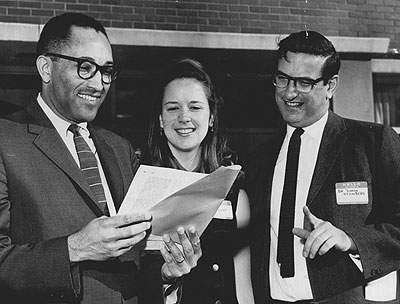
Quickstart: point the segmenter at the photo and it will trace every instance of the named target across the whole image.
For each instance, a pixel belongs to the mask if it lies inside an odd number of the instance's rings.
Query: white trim
[[[178,31],[138,29],[116,28],[106,28],[112,44],[119,45],[146,46],[181,47],[206,48],[239,49],[275,50],[277,46],[277,41],[287,35],[261,34],[226,33],[210,32],[200,32]],[[343,37],[331,36],[329,37],[338,52],[382,53],[387,53],[390,40],[389,38],[363,37]],[[28,41],[35,42],[38,40],[40,31],[44,25],[16,23],[8,23],[0,22],[0,40],[13,41]]]
[[[36,42],[38,41],[41,29],[42,29],[43,25],[33,24],[14,23],[10,23],[0,22],[0,40],[11,41],[17,41]]]
[[[130,45],[173,47],[213,48],[230,49],[249,49],[272,50],[276,49],[277,43],[281,36],[269,34],[246,34],[230,33],[208,32],[173,31],[152,30],[140,29],[125,29],[109,28],[107,30],[112,44],[123,45],[125,44]]]
[[[372,73],[400,73],[400,60],[398,59],[372,59],[371,62],[371,67]]]

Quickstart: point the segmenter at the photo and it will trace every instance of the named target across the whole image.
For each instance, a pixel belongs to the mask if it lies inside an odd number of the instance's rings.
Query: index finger
[[[114,228],[126,226],[133,224],[151,220],[151,215],[148,213],[128,213],[130,214],[116,215],[108,218],[106,222],[106,224],[110,227],[114,227]]]
[[[184,255],[172,239],[168,234],[164,234],[163,236],[163,240],[167,248],[170,252],[174,259],[179,263],[181,263],[177,261],[181,261],[185,259]]]
[[[192,240],[197,234],[194,228],[195,227],[190,227],[190,229],[188,229],[188,234],[192,233],[191,237],[186,234],[184,228],[182,227],[178,227],[177,232],[185,257],[191,259],[193,255],[194,253],[195,255],[195,246],[193,246]]]
[[[311,224],[313,228],[316,228],[322,221],[322,220],[318,218],[314,215],[311,212],[307,206],[304,206],[303,211],[306,218]]]

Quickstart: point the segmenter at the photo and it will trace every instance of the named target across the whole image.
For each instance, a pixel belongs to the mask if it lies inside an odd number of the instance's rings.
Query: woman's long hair
[[[204,87],[210,110],[210,113],[213,117],[213,126],[209,128],[207,133],[200,146],[201,152],[200,163],[196,171],[207,173],[213,172],[222,165],[229,165],[235,163],[236,159],[236,155],[227,147],[225,138],[221,133],[219,127],[218,111],[222,103],[215,92],[212,82],[208,74],[204,70],[201,64],[193,59],[186,58],[175,61],[165,72],[161,80],[160,87],[154,100],[148,138],[147,145],[141,160],[144,163],[159,166],[182,169],[182,167],[173,155],[168,145],[166,137],[159,123],[159,116],[162,111],[162,103],[165,87],[174,80],[179,79],[193,79],[199,81]]]

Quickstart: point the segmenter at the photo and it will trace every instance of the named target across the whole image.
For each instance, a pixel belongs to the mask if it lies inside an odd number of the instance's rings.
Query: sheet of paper
[[[118,214],[142,211],[147,211],[154,205],[175,192],[208,175],[207,174],[190,172],[168,168],[144,165],[140,165],[138,170],[119,209]]]
[[[176,228],[179,226],[186,228],[191,225],[195,226],[200,235],[202,234],[225,198],[234,181],[241,168],[239,165],[227,167],[221,167],[209,175],[189,172],[173,169],[143,166],[145,168],[139,168],[140,174],[136,175],[118,213],[121,214],[140,210],[152,213],[152,230],[150,235],[140,247],[147,250],[159,250],[162,234],[169,233],[175,242],[179,242],[176,233]],[[151,170],[152,174],[146,174]]]

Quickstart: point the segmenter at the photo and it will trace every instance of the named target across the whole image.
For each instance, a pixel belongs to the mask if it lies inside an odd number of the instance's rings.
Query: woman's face
[[[162,103],[162,110],[159,117],[160,121],[160,125],[163,129],[169,145],[173,153],[192,152],[197,152],[210,127],[213,123],[213,118],[210,113],[210,109],[205,89],[202,83],[192,78],[173,79],[165,88]]]

